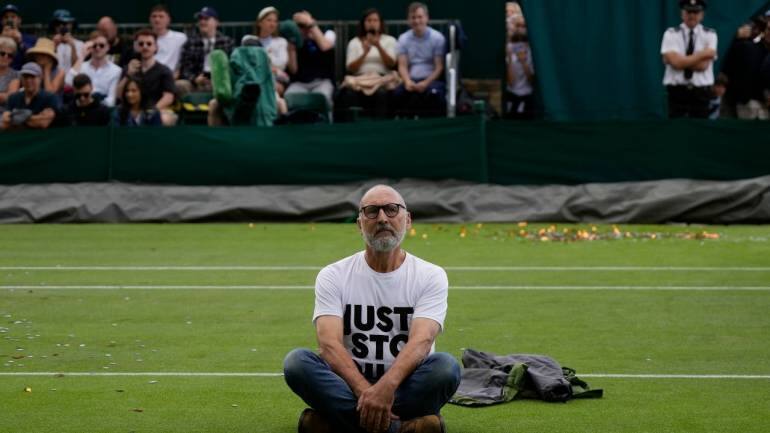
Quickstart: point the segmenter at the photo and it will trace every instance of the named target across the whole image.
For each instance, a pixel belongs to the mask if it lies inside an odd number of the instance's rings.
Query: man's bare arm
[[[682,70],[690,68],[694,68],[700,63],[706,61],[710,61],[716,58],[716,51],[712,49],[706,49],[696,52],[691,55],[684,55],[674,52],[667,52],[663,54],[663,62],[670,65],[677,70]]]
[[[344,330],[342,318],[335,316],[321,316],[316,319],[316,329],[319,348],[319,355],[327,362],[334,372],[342,378],[346,382],[357,397],[359,397],[363,391],[371,386],[356,366],[350,355],[345,348],[343,342],[343,332]]]

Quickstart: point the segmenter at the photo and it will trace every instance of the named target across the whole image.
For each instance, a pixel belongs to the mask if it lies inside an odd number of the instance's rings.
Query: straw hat
[[[55,64],[58,64],[58,58],[54,49],[55,45],[51,39],[45,38],[38,38],[36,44],[31,48],[26,51],[26,55],[29,56],[33,54],[41,54],[50,56],[54,61]]]

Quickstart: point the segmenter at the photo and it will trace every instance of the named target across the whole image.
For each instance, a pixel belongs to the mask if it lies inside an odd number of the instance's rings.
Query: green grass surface
[[[127,373],[150,372],[278,373],[284,356],[292,347],[314,347],[312,312],[314,270],[39,270],[39,266],[123,267],[130,266],[322,266],[361,249],[361,240],[353,225],[318,224],[198,225],[72,225],[0,226],[0,373],[63,372],[64,376],[0,376],[0,432],[293,432],[304,404],[289,391],[280,377],[72,376],[67,372]],[[459,357],[465,347],[501,353],[544,353],[584,374],[653,374],[770,375],[770,227],[620,226],[635,238],[572,242],[539,241],[538,230],[549,226],[483,225],[419,225],[404,245],[412,253],[446,267],[540,267],[534,270],[449,270],[450,296],[446,330],[438,339],[437,348]],[[593,378],[585,380],[606,392],[603,399],[554,404],[525,400],[480,410],[449,406],[443,410],[450,432],[765,432],[770,390],[769,379]],[[294,286],[299,289],[159,289],[180,286]],[[719,233],[719,239],[682,239],[682,233]],[[658,270],[595,270],[597,266],[659,267]],[[93,290],[86,286],[146,286],[142,289]],[[516,286],[506,290],[470,289],[481,286]],[[606,289],[642,285],[643,290],[610,290]],[[598,234],[611,233],[611,227],[597,226]],[[526,240],[517,234],[523,229],[533,235]],[[72,286],[81,288],[54,289],[50,286]]]

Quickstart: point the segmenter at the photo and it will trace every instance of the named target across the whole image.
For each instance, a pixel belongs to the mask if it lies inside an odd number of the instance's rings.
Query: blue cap
[[[76,21],[76,20],[71,14],[69,10],[63,9],[58,9],[53,12],[52,21],[57,22],[70,23]]]
[[[7,4],[7,5],[3,7],[0,11],[0,16],[3,15],[8,12],[12,12],[18,14],[16,15],[20,15],[20,11],[18,7],[16,5],[12,4]]]
[[[196,19],[213,17],[214,18],[219,19],[219,17],[217,11],[212,7],[206,6],[196,13],[195,12],[194,18]]]

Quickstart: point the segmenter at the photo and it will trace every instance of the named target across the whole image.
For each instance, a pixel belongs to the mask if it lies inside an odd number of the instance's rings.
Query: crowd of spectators
[[[208,5],[195,14],[196,26],[189,34],[171,30],[171,11],[164,5],[156,5],[149,12],[149,26],[130,36],[120,35],[115,20],[107,15],[99,19],[94,30],[83,41],[74,36],[79,23],[67,9],[54,10],[44,36],[38,37],[22,32],[22,12],[17,5],[7,4],[0,11],[0,108],[3,129],[42,128],[73,125],[174,126],[179,120],[180,103],[190,93],[209,94],[209,125],[233,123],[220,101],[213,97],[211,52],[219,50],[230,56],[239,47],[261,47],[267,54],[270,80],[246,99],[256,106],[261,90],[269,91],[278,121],[293,118],[293,104],[311,94],[325,103],[326,118],[345,123],[360,114],[376,118],[445,114],[446,94],[444,55],[448,49],[445,35],[431,27],[428,7],[421,2],[410,3],[407,12],[408,30],[397,36],[389,35],[384,17],[374,8],[362,13],[354,37],[347,42],[344,77],[335,76],[336,34],[332,29],[322,29],[309,11],[299,11],[283,22],[276,7],[263,7],[256,15],[253,32],[237,42],[221,31],[218,11]],[[666,31],[661,48],[671,117],[770,119],[770,32],[767,24],[770,14],[761,14],[739,28],[719,71],[713,71],[717,45],[716,31],[702,25],[707,4],[706,0],[679,0],[683,23]],[[525,17],[518,2],[506,2],[506,69],[502,113],[506,118],[529,119],[534,116],[535,71]]]
[[[323,30],[309,11],[298,11],[283,23],[275,6],[264,7],[256,16],[253,34],[247,35],[238,43],[221,31],[219,17],[215,8],[208,6],[195,13],[196,28],[187,34],[171,30],[171,11],[163,4],[150,9],[148,27],[129,37],[119,35],[117,22],[111,17],[103,16],[85,41],[77,38],[78,21],[67,9],[53,11],[46,35],[38,37],[22,33],[22,9],[10,3],[0,9],[2,28],[0,39],[0,109],[3,129],[46,128],[50,126],[98,125],[141,126],[177,124],[180,104],[188,94],[216,94],[212,81],[213,51],[219,50],[230,56],[238,49],[259,46],[268,54],[270,85],[257,89],[252,100],[264,89],[275,95],[270,100],[279,116],[291,116],[287,102],[302,100],[303,95],[322,95],[328,119],[349,120],[355,112],[382,118],[400,115],[441,115],[445,113],[444,57],[447,47],[445,35],[429,26],[429,9],[424,3],[409,4],[407,17],[410,29],[397,37],[387,34],[385,21],[377,9],[369,9],[361,16],[356,36],[349,41],[346,54],[346,75],[338,80],[335,74],[335,47],[337,35],[330,29]],[[210,103],[209,123],[215,125],[228,124],[221,102],[214,99]]]

